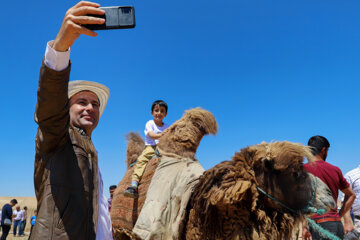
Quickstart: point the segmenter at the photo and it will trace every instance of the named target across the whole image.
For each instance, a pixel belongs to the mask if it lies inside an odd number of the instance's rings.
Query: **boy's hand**
[[[168,128],[164,130],[161,134],[161,136],[162,136],[168,132]]]
[[[63,52],[68,50],[73,44],[76,39],[82,34],[94,37],[98,34],[86,28],[81,25],[88,24],[104,24],[105,19],[87,16],[87,14],[104,15],[106,11],[99,9],[100,5],[96,3],[84,1],[81,1],[67,11],[60,29],[55,40],[53,47],[54,50]]]

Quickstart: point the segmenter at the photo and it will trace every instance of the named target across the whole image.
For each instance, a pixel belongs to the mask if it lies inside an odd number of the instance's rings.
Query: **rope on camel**
[[[341,239],[332,233],[326,230],[309,218],[306,218],[311,227],[320,234],[321,237],[326,238],[332,240],[341,240]],[[321,215],[325,213],[325,209],[318,209],[313,206],[313,203],[315,199],[315,197],[317,186],[317,180],[315,183],[315,187],[313,192],[312,197],[307,206],[302,209],[303,212],[312,213],[316,213],[319,215]],[[256,186],[257,190],[286,209],[295,214],[299,214],[296,211],[282,203],[277,199],[266,192],[262,189],[260,187]]]

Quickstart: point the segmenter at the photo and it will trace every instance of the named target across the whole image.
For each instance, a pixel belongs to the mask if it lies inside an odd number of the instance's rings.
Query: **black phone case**
[[[98,30],[117,29],[121,29],[134,28],[135,26],[135,16],[134,7],[130,6],[117,6],[115,7],[100,7],[105,11],[105,15],[90,15],[88,16],[92,16],[105,19],[105,23],[101,25],[94,24],[88,25],[83,26],[91,30]]]

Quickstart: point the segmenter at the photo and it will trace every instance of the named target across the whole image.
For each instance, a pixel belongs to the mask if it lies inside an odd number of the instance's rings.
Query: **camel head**
[[[335,207],[331,192],[326,185],[322,181],[306,171],[303,167],[303,160],[305,156],[312,163],[313,157],[309,148],[303,145],[285,141],[283,142],[261,143],[261,144],[249,147],[246,151],[250,152],[252,156],[252,162],[257,186],[286,206],[295,211],[305,213],[315,209],[323,209],[327,211]],[[261,192],[259,197],[263,200],[262,203],[268,207],[285,211],[289,211],[279,204]]]
[[[195,188],[189,205],[191,209],[186,229],[186,237],[192,239],[193,234],[200,237],[193,239],[290,239],[297,224],[302,221],[310,208],[330,210],[335,204],[330,191],[323,182],[305,171],[303,167],[304,156],[312,163],[313,157],[309,148],[302,145],[288,142],[273,142],[271,143],[263,143],[245,148],[235,154],[231,161],[225,161],[204,172]]]
[[[183,157],[188,157],[193,158],[203,136],[209,134],[216,134],[218,128],[217,123],[214,116],[210,112],[200,108],[194,108],[186,111],[182,117],[168,128],[167,132],[159,139],[158,147],[165,152],[174,153]]]

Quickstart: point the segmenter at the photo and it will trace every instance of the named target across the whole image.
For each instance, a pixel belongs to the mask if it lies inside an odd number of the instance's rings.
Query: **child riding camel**
[[[145,134],[145,148],[142,153],[138,158],[133,172],[131,185],[124,192],[124,196],[132,198],[138,198],[138,184],[143,174],[145,169],[148,162],[155,154],[155,149],[160,137],[166,132],[168,125],[163,122],[163,119],[166,117],[168,108],[167,104],[163,100],[158,100],[154,101],[151,107],[151,115],[153,116],[153,120],[150,120],[146,123],[144,132]]]

